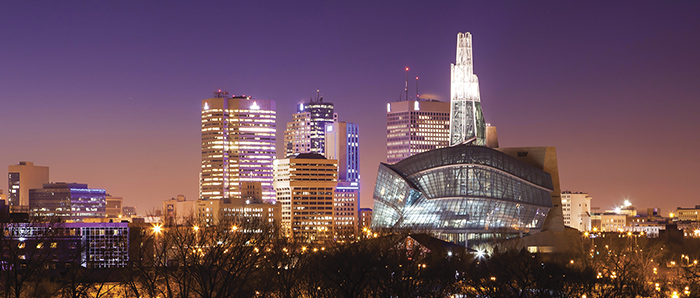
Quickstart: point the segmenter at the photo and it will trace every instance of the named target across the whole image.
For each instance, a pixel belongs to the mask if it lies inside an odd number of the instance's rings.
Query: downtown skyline
[[[181,194],[196,200],[201,152],[199,104],[217,89],[277,101],[277,158],[283,157],[283,130],[299,103],[310,100],[318,88],[326,101],[333,102],[341,120],[360,124],[362,189],[362,207],[370,207],[377,169],[386,156],[386,102],[396,101],[404,92],[404,67],[410,67],[409,78],[419,77],[418,94],[449,102],[450,63],[454,63],[455,33],[468,31],[473,34],[474,72],[479,76],[485,121],[497,127],[501,147],[530,146],[556,146],[562,190],[588,192],[593,198],[592,204],[607,210],[629,198],[638,208],[660,207],[664,213],[698,204],[691,186],[700,176],[694,168],[700,166],[698,128],[700,65],[699,21],[695,17],[700,7],[697,3],[623,2],[565,3],[547,2],[494,5],[446,1],[436,4],[425,1],[339,4],[316,2],[300,5],[273,2],[232,4],[160,3],[60,3],[44,2],[0,4],[0,59],[6,60],[0,72],[0,127],[2,138],[0,164],[4,169],[25,160],[51,169],[50,181],[81,182],[124,198],[124,205],[137,207],[140,214],[159,206],[162,201]],[[409,80],[410,95],[416,83]]]

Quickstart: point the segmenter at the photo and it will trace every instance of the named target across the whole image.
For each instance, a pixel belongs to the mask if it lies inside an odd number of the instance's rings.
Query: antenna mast
[[[409,100],[408,95],[408,75],[409,67],[406,67],[405,70],[405,100]]]

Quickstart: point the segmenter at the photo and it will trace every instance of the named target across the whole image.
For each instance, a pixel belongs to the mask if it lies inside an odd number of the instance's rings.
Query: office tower
[[[275,100],[254,99],[249,96],[229,96],[227,92],[215,92],[214,98],[202,100],[202,164],[200,176],[200,195],[202,199],[240,198],[242,194],[241,185],[245,182],[260,182],[262,190],[262,198],[266,201],[274,201],[275,193],[272,186],[273,174],[273,168],[272,163],[276,156],[275,142],[276,124]]]
[[[91,189],[85,184],[59,182],[44,184],[42,188],[29,190],[29,204],[31,216],[48,217],[55,217],[62,220],[82,221],[89,218],[104,218],[106,214],[106,191],[103,189]]]
[[[49,168],[45,166],[35,166],[32,162],[22,161],[15,165],[10,165],[8,168],[8,204],[12,211],[24,212],[28,212],[29,200],[29,189],[42,188],[43,184],[49,183]]]
[[[565,191],[561,195],[561,199],[563,215],[564,225],[577,229],[582,232],[587,231],[591,229],[591,199],[593,198],[586,193]]]
[[[355,237],[357,230],[357,210],[360,201],[359,194],[359,125],[354,123],[338,122],[327,124],[325,131],[325,155],[327,159],[337,160],[338,164],[338,183],[334,192],[334,227],[336,238],[342,240],[351,239]]]
[[[420,101],[414,100],[403,101],[387,103],[387,163],[392,164],[416,154],[431,150],[445,147],[449,145],[450,112],[450,103],[433,100]]]
[[[293,120],[287,124],[284,136],[286,156],[297,153],[313,153],[324,154],[325,133],[326,125],[337,121],[338,117],[334,110],[333,103],[324,102],[321,96],[316,99],[306,103],[302,103],[298,105],[297,113],[293,115]]]
[[[471,34],[467,33],[459,33],[457,39],[457,48],[456,63],[451,65],[451,103],[450,126],[450,146],[461,144],[485,145],[485,124],[480,101],[478,78],[473,71],[472,41]]]
[[[336,160],[328,159],[319,154],[311,153],[302,153],[283,159],[275,160],[275,176],[274,186],[277,192],[277,201],[282,207],[282,230],[285,235],[304,241],[313,242],[320,242],[333,239],[334,234],[333,213],[334,191],[337,185],[337,178],[338,168]]]

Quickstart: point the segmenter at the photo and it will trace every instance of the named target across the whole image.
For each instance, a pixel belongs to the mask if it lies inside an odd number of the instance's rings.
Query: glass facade
[[[29,191],[30,203],[30,213],[32,216],[47,217],[56,217],[62,220],[68,220],[81,221],[88,218],[103,218],[106,214],[106,191],[103,189],[89,189],[86,184],[66,183],[51,183],[45,184],[43,189],[32,189]]]
[[[496,150],[481,146],[459,145],[418,154],[392,165],[380,164],[374,195],[375,202],[372,223],[372,228],[410,228],[429,231],[446,240],[463,243],[469,239],[480,240],[492,237],[497,234],[505,237],[540,229],[549,210],[552,206],[551,195],[553,188],[551,176],[547,173]]]

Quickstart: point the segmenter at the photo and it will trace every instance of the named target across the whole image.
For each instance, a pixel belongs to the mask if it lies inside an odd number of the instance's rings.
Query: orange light
[[[405,70],[408,71],[409,71],[409,67],[406,67]]]

